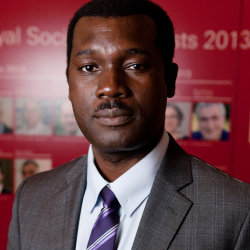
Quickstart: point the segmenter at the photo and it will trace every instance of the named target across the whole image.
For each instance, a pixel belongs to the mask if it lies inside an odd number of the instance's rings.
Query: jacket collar
[[[193,203],[179,192],[184,187],[192,183],[191,157],[180,147],[170,135],[170,139],[169,146],[157,174],[150,194],[135,238],[132,250],[165,250],[169,247],[177,232],[181,226]]]
[[[165,180],[166,181],[170,184],[174,186],[176,190],[179,190],[193,181],[192,175],[191,156],[184,151],[173,138],[169,133],[170,140],[168,149],[164,157],[160,167],[157,175],[158,177],[163,176]]]

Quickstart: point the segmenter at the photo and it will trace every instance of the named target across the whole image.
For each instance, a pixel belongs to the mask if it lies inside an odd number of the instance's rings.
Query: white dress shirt
[[[88,152],[87,175],[87,182],[86,191],[83,199],[78,229],[76,250],[85,250],[87,246],[93,226],[103,206],[99,193],[108,183],[116,196],[121,206],[120,209],[120,223],[117,231],[115,249],[120,250],[127,250],[131,249],[133,244],[138,227],[151,189],[158,169],[165,154],[168,146],[169,140],[168,134],[164,131],[162,138],[154,149],[141,160],[121,176],[112,183],[107,182],[99,173],[94,163],[94,157],[91,144]]]

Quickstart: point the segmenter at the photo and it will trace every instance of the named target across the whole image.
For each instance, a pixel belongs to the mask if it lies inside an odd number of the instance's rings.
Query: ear
[[[176,63],[172,63],[170,67],[170,69],[168,69],[168,73],[166,81],[167,81],[167,97],[171,98],[172,97],[175,95],[175,86],[178,70],[178,65]]]

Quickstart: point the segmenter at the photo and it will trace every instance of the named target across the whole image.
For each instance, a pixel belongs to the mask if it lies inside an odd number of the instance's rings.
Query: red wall
[[[208,1],[192,0],[187,1],[179,0],[172,1],[160,0],[154,0],[166,10],[172,19],[175,27],[177,49],[174,60],[179,66],[181,72],[177,80],[177,93],[171,102],[187,102],[193,107],[195,103],[204,101],[209,102],[222,102],[230,106],[230,136],[229,140],[220,142],[187,140],[179,141],[180,145],[188,152],[204,160],[243,181],[250,182],[250,164],[249,125],[250,103],[249,99],[250,83],[250,0],[212,0]],[[10,98],[12,102],[12,124],[15,129],[17,121],[18,98],[34,98],[47,100],[50,104],[51,118],[49,122],[53,132],[55,124],[55,101],[67,97],[67,84],[65,75],[66,57],[65,37],[68,23],[73,14],[85,1],[51,1],[45,0],[35,4],[32,0],[0,1],[0,97]],[[88,152],[88,143],[84,137],[54,136],[32,136],[18,135],[14,133],[7,135],[0,135],[0,160],[12,159],[13,184],[11,188],[15,189],[15,184],[16,159],[51,159],[52,168]],[[14,195],[0,195],[0,249],[6,249],[8,224],[11,218],[11,211]],[[190,119],[190,136],[192,125],[192,112],[186,114]]]

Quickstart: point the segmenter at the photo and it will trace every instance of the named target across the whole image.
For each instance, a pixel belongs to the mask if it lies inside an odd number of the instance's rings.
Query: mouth
[[[124,125],[128,123],[133,119],[134,115],[132,112],[127,110],[114,108],[115,109],[106,109],[98,111],[94,116],[97,121],[103,125],[108,126],[119,126]]]

